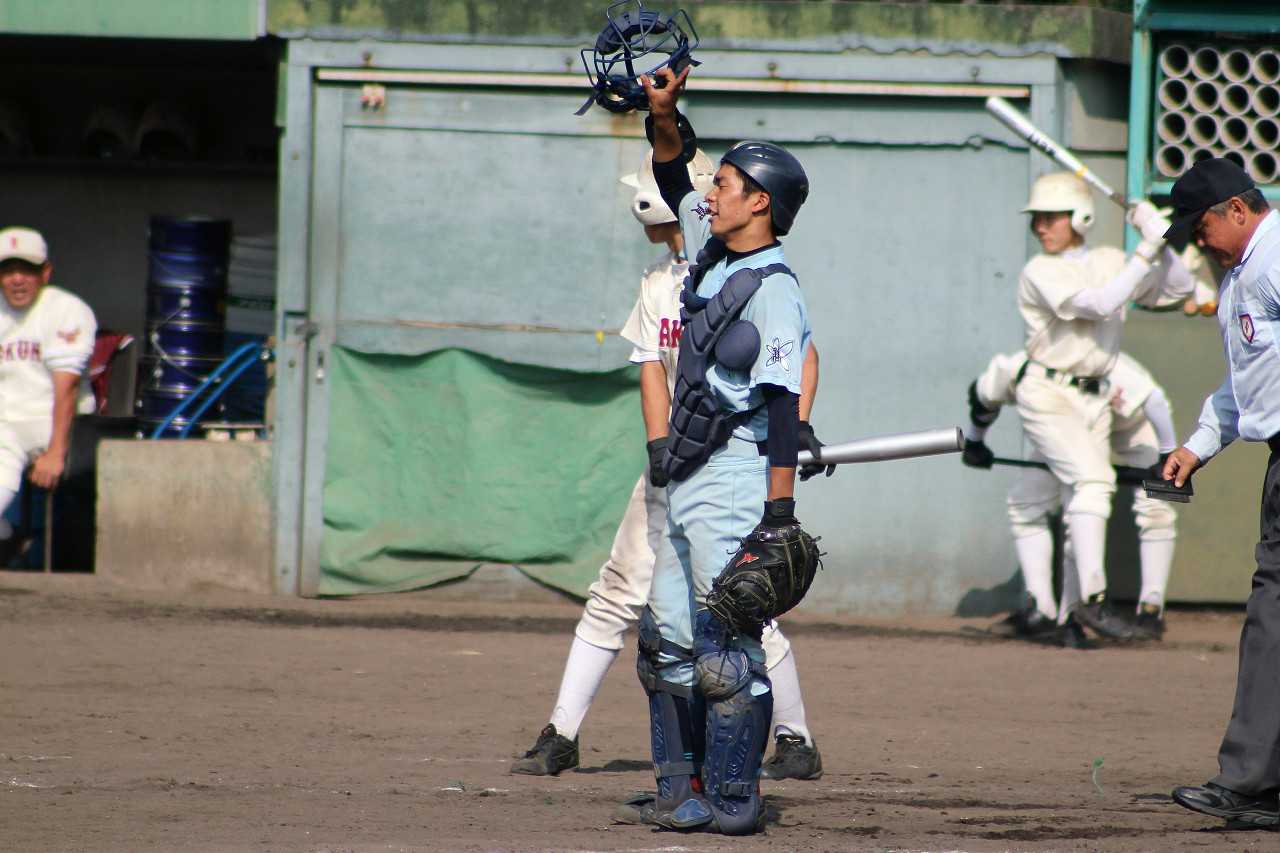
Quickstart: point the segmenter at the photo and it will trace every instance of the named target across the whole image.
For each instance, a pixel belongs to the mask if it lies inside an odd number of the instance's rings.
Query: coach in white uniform
[[[1094,222],[1089,186],[1070,173],[1054,173],[1037,179],[1024,212],[1031,213],[1031,229],[1045,251],[1030,260],[1019,278],[1018,305],[1026,326],[1027,366],[1017,388],[1017,405],[1026,437],[1067,491],[1065,510],[1070,542],[1075,554],[1082,599],[1075,613],[1081,622],[1102,636],[1124,639],[1132,635],[1131,625],[1113,612],[1105,598],[1107,584],[1104,567],[1106,528],[1115,486],[1115,475],[1109,459],[1112,424],[1108,377],[1119,354],[1127,304],[1132,301],[1151,307],[1181,303],[1191,292],[1194,283],[1179,259],[1163,242],[1168,220],[1146,201],[1138,204],[1128,216],[1144,238],[1129,260],[1118,248],[1085,246],[1084,238]]]
[[[37,487],[50,488],[57,484],[64,471],[73,415],[93,411],[93,400],[86,368],[94,347],[96,324],[92,311],[81,299],[49,283],[51,270],[46,243],[40,233],[28,228],[12,227],[0,231],[0,289],[5,297],[0,307],[0,513],[9,507],[20,486],[24,471],[30,466],[29,479]],[[0,517],[0,561],[9,562],[18,544],[10,524]]]

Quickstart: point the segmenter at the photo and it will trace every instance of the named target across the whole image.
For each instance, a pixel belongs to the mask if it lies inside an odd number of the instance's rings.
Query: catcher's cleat
[[[1046,636],[1054,633],[1057,627],[1056,622],[1039,611],[1033,603],[1028,607],[1012,614],[1005,619],[989,628],[990,632],[1003,636],[1015,638],[1032,638]]]
[[[553,724],[548,724],[540,733],[533,748],[511,766],[509,773],[520,775],[557,775],[565,770],[577,767],[579,763],[579,751],[577,739],[571,740],[559,734]]]
[[[796,735],[781,734],[776,737],[775,753],[763,763],[760,775],[762,779],[777,780],[783,779],[814,780],[819,779],[823,774],[822,760],[815,743],[807,743],[803,737]]]
[[[646,807],[652,807],[656,799],[656,795],[647,793],[634,796],[615,807],[611,815],[611,819],[614,823],[621,824],[638,825],[644,823],[643,815]]]

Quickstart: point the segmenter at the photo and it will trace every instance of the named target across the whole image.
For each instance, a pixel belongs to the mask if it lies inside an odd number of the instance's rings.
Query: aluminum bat
[[[826,465],[885,461],[958,452],[963,449],[963,431],[958,427],[954,427],[872,437],[823,446],[816,461],[809,450],[800,450],[798,457],[798,466],[815,463]]]
[[[1035,148],[1104,194],[1116,203],[1127,209],[1132,203],[1122,192],[1115,190],[1058,143],[1035,126],[1023,114],[1002,98],[992,96],[985,101],[986,110]]]

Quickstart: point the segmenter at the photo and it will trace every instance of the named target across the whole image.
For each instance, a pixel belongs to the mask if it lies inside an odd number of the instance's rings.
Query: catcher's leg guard
[[[741,636],[731,633],[711,611],[699,610],[696,617],[694,632],[695,670],[699,686],[706,701],[706,752],[703,768],[704,795],[711,808],[718,831],[728,835],[750,834],[760,829],[759,775],[763,756],[767,745],[773,698],[763,663],[752,658],[744,647]]]
[[[639,652],[637,662],[637,674],[648,695],[651,724],[651,742],[658,796],[651,805],[644,806],[641,811],[644,822],[675,829],[693,829],[712,822],[712,811],[700,794],[700,776],[704,750],[705,724],[705,706],[698,692],[671,679],[672,669],[690,664],[692,652],[662,638],[648,606],[642,612],[639,627]]]

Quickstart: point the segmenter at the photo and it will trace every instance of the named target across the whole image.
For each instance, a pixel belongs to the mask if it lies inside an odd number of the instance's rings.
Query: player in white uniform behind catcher
[[[96,323],[92,311],[81,299],[49,283],[52,270],[44,237],[30,228],[12,227],[0,231],[0,289],[5,297],[0,304],[0,514],[10,506],[20,487],[25,470],[34,485],[45,489],[56,486],[65,468],[73,415],[93,411],[93,399],[88,380],[87,365],[95,345]],[[8,521],[0,516],[0,566],[8,565],[22,544]]]
[[[670,251],[644,269],[639,297],[620,335],[636,346],[630,360],[640,366],[642,410],[649,442],[650,466],[636,482],[609,557],[592,586],[572,643],[552,716],[529,751],[511,766],[511,774],[554,775],[579,765],[578,731],[605,675],[623,647],[625,632],[639,621],[640,611],[648,599],[657,550],[667,525],[666,482],[661,480],[660,464],[666,441],[680,336],[680,298],[688,268],[677,218],[661,197],[652,172],[652,152],[647,152],[637,173],[623,177],[621,182],[637,189],[630,208],[652,243],[665,243]],[[775,698],[771,726],[776,745],[775,754],[764,763],[761,774],[763,779],[817,779],[823,774],[821,757],[808,729],[795,660],[788,640],[773,622],[764,628],[762,642]],[[688,165],[691,180],[700,194],[709,191],[716,167],[701,150]],[[802,418],[807,418],[817,381],[816,350],[805,361],[805,391],[800,404]],[[807,477],[822,468],[801,471]]]

